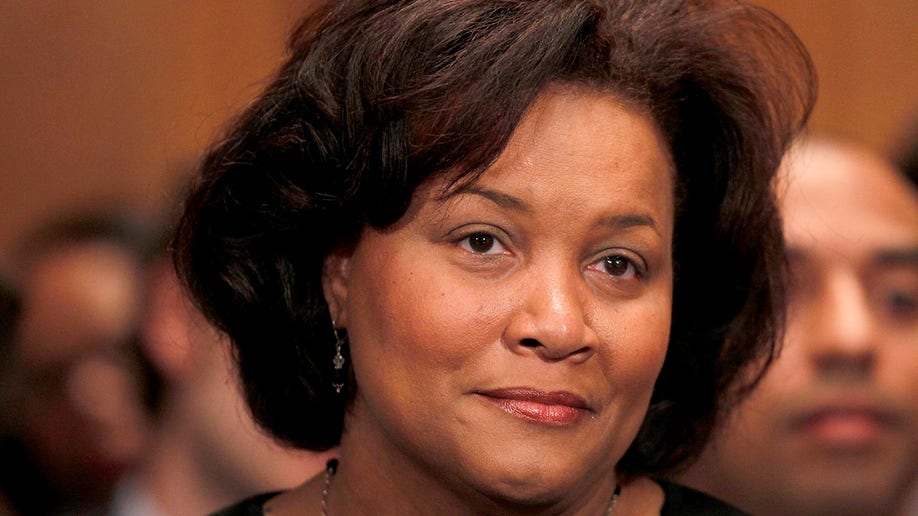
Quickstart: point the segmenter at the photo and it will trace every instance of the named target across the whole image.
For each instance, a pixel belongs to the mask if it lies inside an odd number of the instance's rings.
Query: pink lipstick
[[[569,392],[544,392],[529,388],[508,388],[476,392],[486,401],[493,404],[507,413],[521,418],[540,423],[559,426],[571,424],[575,422],[590,410],[584,399]]]

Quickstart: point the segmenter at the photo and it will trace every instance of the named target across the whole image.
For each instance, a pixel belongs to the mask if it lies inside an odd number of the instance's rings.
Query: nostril
[[[541,345],[539,341],[535,339],[531,338],[524,338],[521,342],[522,346],[531,348],[538,347]]]
[[[826,375],[847,376],[859,377],[869,375],[876,361],[876,357],[866,349],[861,352],[854,350],[847,352],[837,350],[832,350],[816,358],[816,363],[822,374]]]

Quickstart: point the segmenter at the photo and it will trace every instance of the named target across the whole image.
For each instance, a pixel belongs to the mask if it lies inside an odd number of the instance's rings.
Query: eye
[[[603,259],[603,266],[606,272],[614,276],[624,276],[633,271],[634,267],[630,260],[622,256],[610,256]]]
[[[868,286],[875,304],[884,315],[899,324],[903,323],[913,325],[918,319],[918,270],[893,270],[872,279]]]
[[[623,253],[616,253],[607,255],[590,265],[590,268],[619,279],[627,279],[644,276],[646,272],[640,264],[641,262],[638,257],[633,257]]]
[[[504,247],[496,237],[488,233],[482,232],[476,232],[462,238],[459,243],[462,248],[476,254],[500,254],[506,251]]]
[[[912,292],[905,290],[893,290],[888,292],[884,293],[884,298],[886,306],[890,313],[901,317],[914,316],[918,311],[918,292]]]

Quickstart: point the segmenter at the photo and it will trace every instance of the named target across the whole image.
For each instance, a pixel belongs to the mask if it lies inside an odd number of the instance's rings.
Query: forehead
[[[791,155],[786,163],[779,192],[785,232],[789,247],[811,253],[852,259],[865,258],[881,250],[918,247],[918,192],[889,164],[870,154],[855,148],[826,144],[813,144]]]
[[[22,321],[19,336],[24,360],[54,360],[82,352],[93,347],[100,347],[122,340],[130,331],[138,312],[142,287],[142,278],[136,259],[118,245],[93,242],[60,247],[48,252],[30,264],[24,277]]]
[[[624,100],[613,92],[600,91],[576,84],[554,84],[542,93],[529,109],[516,128],[503,151],[489,168],[472,182],[480,184],[531,182],[527,189],[536,190],[535,181],[556,181],[558,185],[576,186],[580,183],[588,184],[594,196],[600,193],[612,199],[618,192],[638,203],[640,197],[671,198],[675,173],[669,149],[654,120],[642,108]],[[559,188],[539,193],[561,195],[569,192],[570,188]],[[608,188],[596,191],[597,182],[609,182]],[[461,182],[450,186],[460,189],[468,184]]]

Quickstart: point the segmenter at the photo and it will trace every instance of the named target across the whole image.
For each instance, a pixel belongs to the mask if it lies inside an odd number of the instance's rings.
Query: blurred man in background
[[[10,347],[0,348],[4,360],[0,380],[0,429],[0,492],[7,497],[14,515],[47,514],[133,516],[179,516],[208,514],[248,494],[292,487],[323,469],[327,455],[285,450],[259,431],[246,410],[229,350],[221,333],[209,325],[185,297],[172,268],[165,233],[154,225],[112,212],[92,213],[60,218],[30,235],[22,245],[17,262],[22,295],[21,312],[12,327]]]
[[[228,346],[222,334],[208,324],[183,293],[168,257],[163,255],[155,261],[149,272],[148,306],[142,325],[141,340],[146,352],[162,379],[162,398],[156,414],[156,424],[150,446],[135,470],[128,475],[119,486],[108,513],[114,516],[200,515],[212,512],[248,495],[296,486],[324,468],[326,455],[283,449],[257,429],[246,408]]]
[[[757,515],[891,515],[899,512],[918,471],[918,189],[888,163],[862,148],[838,143],[811,141],[799,144],[785,160],[783,181],[777,185],[787,241],[790,273],[788,323],[783,350],[756,390],[739,406],[700,459],[680,480]]]
[[[11,338],[18,317],[20,304],[19,295],[11,275],[8,271],[5,261],[0,260],[0,414],[8,412],[11,402],[5,397],[10,390],[2,385],[5,380],[4,365],[9,363],[9,355],[11,348]],[[0,488],[0,516],[8,516],[15,513],[4,489]],[[9,433],[8,427],[12,422],[0,415],[0,443]]]
[[[136,340],[142,309],[142,293],[150,240],[140,223],[115,213],[95,212],[55,220],[28,236],[13,259],[22,296],[21,312],[3,371],[5,435],[0,447],[0,484],[16,511],[26,515],[85,510],[105,501],[119,476],[134,464],[147,441],[149,422],[147,406],[152,386]]]

